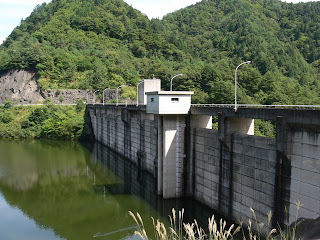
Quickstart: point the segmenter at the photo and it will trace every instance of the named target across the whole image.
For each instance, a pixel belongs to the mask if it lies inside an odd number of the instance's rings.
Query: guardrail
[[[48,104],[11,104],[11,106],[41,106],[46,105]],[[55,105],[60,106],[58,105],[67,106],[76,106],[76,104],[52,104]],[[0,104],[0,106],[4,106],[4,104]]]
[[[315,109],[320,110],[320,105],[269,105],[249,104],[238,104],[237,106],[238,110],[240,108],[256,108],[275,109]],[[234,109],[235,104],[191,104],[191,107],[208,108],[212,107],[219,108],[230,108]],[[92,105],[92,106],[96,105],[101,106],[105,105],[108,106],[137,106],[136,104],[118,103],[109,103],[101,104],[103,103],[98,103],[92,104],[94,103],[90,103],[86,105]],[[145,105],[138,105],[141,106],[147,106]]]
[[[273,109],[271,108],[290,109],[320,109],[320,105],[267,105],[249,104],[237,104],[237,108],[268,108]],[[195,107],[213,107],[230,108],[234,108],[235,105],[233,104],[193,104],[190,106]]]
[[[136,104],[131,104],[121,103],[115,104],[117,103],[104,103],[106,104],[98,103],[94,103],[96,104],[90,103],[85,104],[88,105],[94,105],[105,106],[103,105],[110,106],[136,106]]]

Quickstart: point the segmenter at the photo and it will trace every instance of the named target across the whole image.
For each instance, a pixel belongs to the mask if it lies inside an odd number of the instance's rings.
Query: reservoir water
[[[172,208],[179,209],[185,208],[185,221],[191,221],[195,218],[204,223],[214,213],[204,206],[189,199],[171,200],[164,201],[155,194],[155,180],[150,174],[138,170],[135,165],[99,144],[89,145],[58,141],[0,141],[0,240],[54,240],[58,239],[77,240],[102,239],[140,239],[132,234],[137,227],[127,211],[139,212],[144,220],[147,230],[153,231],[151,216],[167,221]]]

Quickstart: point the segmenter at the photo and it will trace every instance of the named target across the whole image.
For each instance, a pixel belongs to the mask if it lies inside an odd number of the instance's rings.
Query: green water
[[[161,218],[169,214],[172,207],[179,209],[183,207],[187,209],[186,217],[191,219],[202,212],[209,213],[206,209],[190,200],[164,201],[157,196],[154,191],[155,179],[147,173],[139,171],[132,163],[122,158],[101,145],[86,146],[76,143],[53,141],[0,141],[0,240],[43,240],[66,239],[70,240],[107,239],[138,239],[133,233],[136,227],[127,211],[139,212],[142,216],[149,231],[153,228],[150,217]]]

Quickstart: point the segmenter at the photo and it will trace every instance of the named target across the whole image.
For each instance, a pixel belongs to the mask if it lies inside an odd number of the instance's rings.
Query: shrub
[[[42,108],[37,108],[32,111],[28,118],[28,122],[32,124],[30,125],[37,125],[42,123],[47,119],[49,118],[50,114],[48,108],[44,107],[40,107]]]
[[[62,92],[58,89],[57,91],[56,89],[55,96],[58,97],[61,93]]]
[[[4,104],[4,108],[8,109],[9,108],[12,106],[12,102],[10,100],[6,99]]]
[[[85,106],[85,104],[82,99],[78,99],[76,103],[76,111],[79,112],[83,110],[84,110]]]
[[[53,105],[52,99],[50,98],[46,98],[43,102],[43,104],[48,105]]]
[[[13,117],[11,113],[7,111],[3,111],[2,113],[1,111],[0,118],[0,122],[5,123],[5,124],[10,123],[13,119]]]

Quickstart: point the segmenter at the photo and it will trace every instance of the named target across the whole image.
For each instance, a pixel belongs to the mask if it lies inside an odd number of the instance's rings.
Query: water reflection
[[[57,240],[62,238],[55,235],[54,231],[51,229],[43,229],[38,225],[31,219],[24,215],[22,211],[15,207],[12,207],[8,205],[0,193],[0,210],[1,214],[0,221],[0,233],[1,239],[26,239],[26,236],[28,236],[28,239],[40,240],[45,239],[53,239]]]
[[[122,158],[101,145],[97,144],[85,147],[77,143],[73,143],[54,141],[0,141],[0,239],[66,239],[70,240],[93,239],[139,239],[132,235],[134,229],[134,223],[128,214],[129,210],[140,213],[145,220],[147,229],[153,228],[150,217],[161,218],[170,214],[171,208],[181,209],[183,207],[187,209],[187,218],[195,217],[199,215],[208,216],[212,213],[202,206],[198,205],[187,199],[164,201],[156,195],[154,189],[155,181],[152,176],[145,172],[139,172],[133,163]]]
[[[106,188],[108,193],[115,195],[123,194],[140,197],[138,199],[143,199],[151,208],[155,209],[157,213],[156,217],[160,218],[164,221],[168,221],[168,215],[170,215],[173,207],[177,210],[184,208],[185,210],[185,222],[192,222],[195,218],[205,229],[208,223],[208,218],[215,214],[219,220],[219,216],[207,207],[189,198],[165,200],[160,197],[156,194],[156,179],[149,173],[138,169],[135,164],[123,158],[117,154],[111,151],[100,143],[95,143],[91,149],[92,154],[90,166],[99,177],[101,179],[106,175],[105,185],[99,185],[99,183],[95,183],[95,188],[102,193]],[[117,182],[114,182],[110,179],[117,179]],[[150,219],[150,216],[149,216],[144,219]]]

